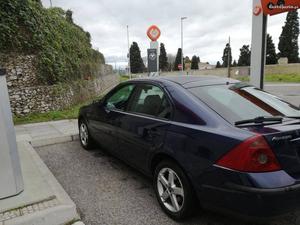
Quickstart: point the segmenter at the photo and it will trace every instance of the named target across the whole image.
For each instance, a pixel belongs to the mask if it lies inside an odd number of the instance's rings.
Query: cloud
[[[239,55],[239,49],[245,44],[251,44],[252,0],[243,1],[239,0],[226,1],[222,0],[205,1],[201,0],[188,0],[184,1],[180,0],[125,0],[90,0],[86,1],[76,0],[52,0],[53,6],[56,6],[72,10],[74,21],[91,33],[93,47],[98,49],[103,52],[108,61],[114,62],[122,59],[126,61],[127,49],[127,36],[126,25],[129,25],[130,35],[130,42],[135,41],[139,44],[141,50],[142,56],[145,56],[149,45],[149,40],[146,35],[146,31],[149,26],[156,23],[161,29],[162,35],[159,41],[164,43],[166,47],[167,53],[176,54],[177,50],[180,46],[180,17],[187,15],[188,19],[184,21],[184,54],[190,56],[195,54],[200,56],[201,61],[207,61],[213,63],[221,59],[224,47],[230,35],[233,52],[233,58],[237,60]],[[284,24],[286,13],[280,15],[269,17],[268,28],[268,32],[272,35],[276,46],[277,46],[281,28]],[[49,7],[49,0],[43,0],[44,6]]]

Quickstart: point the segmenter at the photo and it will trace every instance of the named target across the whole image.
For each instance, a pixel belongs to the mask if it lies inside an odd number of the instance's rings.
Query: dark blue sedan
[[[85,149],[91,149],[97,144],[135,168],[152,177],[155,193],[162,208],[172,219],[182,219],[190,215],[201,207],[215,210],[258,218],[275,216],[289,212],[300,206],[300,109],[275,96],[247,84],[235,80],[209,76],[179,76],[175,77],[162,77],[131,80],[120,84],[102,99],[80,109],[79,118],[80,142]]]

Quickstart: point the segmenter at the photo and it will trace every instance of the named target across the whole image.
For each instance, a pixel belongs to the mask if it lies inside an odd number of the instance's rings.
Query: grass
[[[125,75],[121,75],[123,76],[120,76],[120,82],[123,82],[129,80],[129,76]]]
[[[44,122],[51,121],[61,120],[68,119],[77,119],[79,111],[79,109],[83,106],[88,104],[92,102],[92,100],[90,100],[83,103],[78,104],[66,109],[58,111],[53,111],[45,113],[35,113],[29,114],[26,116],[20,117],[14,116],[14,124],[17,125],[32,123]]]
[[[265,81],[268,82],[274,82],[291,83],[300,83],[300,74],[293,73],[291,74],[267,74],[265,78]],[[243,81],[248,82],[250,78],[248,77],[250,76],[234,76],[233,78]]]

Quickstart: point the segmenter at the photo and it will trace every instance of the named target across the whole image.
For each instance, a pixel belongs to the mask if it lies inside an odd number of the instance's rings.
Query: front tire
[[[187,177],[181,168],[177,164],[172,161],[163,161],[157,166],[155,170],[153,183],[156,196],[161,207],[168,216],[175,220],[181,220],[191,216],[194,211],[196,202],[194,196],[194,192],[192,187]]]
[[[95,145],[93,140],[90,134],[87,123],[83,120],[82,119],[79,123],[79,137],[81,145],[84,149],[89,150],[93,149]]]

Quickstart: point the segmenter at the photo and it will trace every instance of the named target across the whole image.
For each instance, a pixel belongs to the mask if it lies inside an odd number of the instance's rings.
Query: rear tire
[[[79,123],[79,139],[82,147],[87,150],[91,150],[95,147],[95,143],[93,139],[90,134],[87,123],[82,118]]]
[[[191,216],[195,210],[196,200],[194,192],[192,187],[187,177],[184,172],[175,162],[168,160],[160,162],[155,170],[153,184],[156,196],[159,203],[164,212],[170,217],[175,220],[181,220]]]

